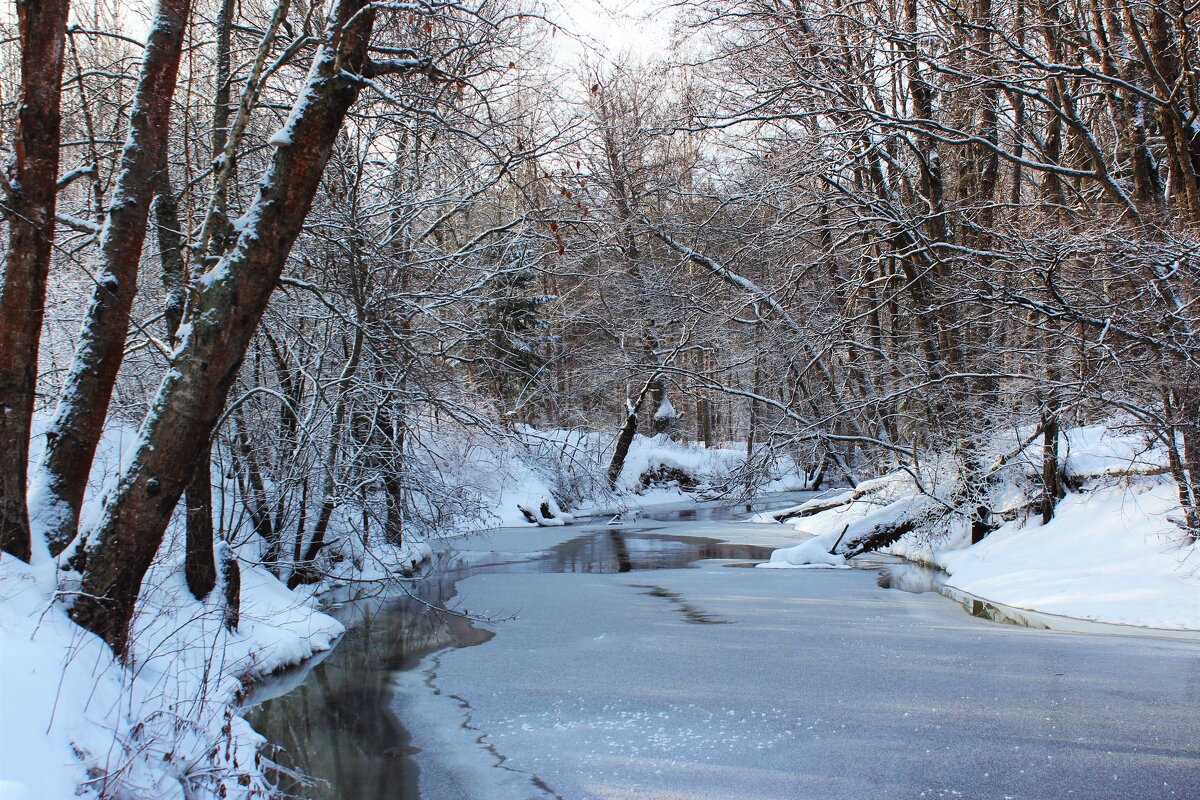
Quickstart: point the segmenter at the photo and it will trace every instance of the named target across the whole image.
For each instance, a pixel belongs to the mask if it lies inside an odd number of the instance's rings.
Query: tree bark
[[[212,521],[211,482],[211,464],[208,447],[196,463],[196,467],[186,492],[186,538],[184,571],[187,584],[193,596],[202,602],[217,584],[217,572],[214,549],[214,531]]]
[[[20,84],[13,161],[5,176],[10,189],[3,205],[9,228],[9,246],[0,285],[0,549],[28,562],[31,557],[31,535],[26,493],[29,445],[36,386],[39,344],[44,314],[45,293],[54,236],[61,122],[61,85],[68,0],[16,0],[21,48]]]
[[[1042,525],[1048,524],[1053,518],[1056,504],[1062,495],[1061,478],[1059,467],[1059,439],[1060,429],[1057,409],[1047,409],[1042,420],[1043,434],[1042,482],[1043,486],[1041,502]]]
[[[184,241],[178,210],[178,202],[174,194],[168,168],[165,163],[156,178],[156,195],[154,203],[156,234],[158,240],[162,282],[165,297],[164,310],[164,324],[168,346],[174,348],[177,344],[178,331],[182,322],[186,301],[187,270],[183,254]]]
[[[655,384],[661,379],[661,370],[656,370],[647,380],[635,400],[627,399],[626,404],[626,417],[617,438],[615,450],[607,472],[607,478],[611,488],[616,489],[618,480],[623,469],[627,455],[638,427],[638,416],[643,403]]]
[[[228,630],[234,630],[240,625],[240,599],[241,577],[240,565],[235,554],[227,542],[222,542],[220,548],[221,575],[225,605],[223,619],[225,626]]]
[[[218,420],[251,339],[310,208],[334,142],[363,83],[357,77],[368,68],[367,49],[374,17],[365,0],[338,0],[333,3],[309,76],[295,103],[285,129],[273,139],[276,151],[235,245],[204,278],[193,325],[147,416],[135,454],[76,559],[83,575],[82,592],[70,612],[75,621],[105,639],[119,656],[126,653],[128,628],[142,580],[162,540],[167,523]]]
[[[183,41],[191,9],[191,0],[159,0],[157,14],[148,38],[117,181],[101,233],[95,273],[96,283],[73,358],[47,438],[42,467],[46,491],[41,508],[34,511],[46,521],[45,533],[52,552],[61,552],[75,536],[82,502],[95,451],[101,437],[111,396],[123,355],[149,213],[169,134],[171,110]]]
[[[185,574],[189,588],[196,599],[203,601],[217,584],[217,572],[214,529],[212,521],[211,441],[210,447],[205,449],[197,460],[193,476],[185,492],[186,523]],[[230,112],[230,41],[234,0],[222,0],[216,20],[217,68],[213,116],[212,149],[214,156],[223,152],[226,144]],[[224,253],[228,244],[229,225],[224,190],[218,186],[213,189],[219,193],[213,205],[215,218],[209,256],[215,259]],[[223,573],[241,570],[231,550],[222,550],[226,557],[222,565]]]
[[[211,478],[211,454],[207,449],[197,463],[194,475],[185,494],[186,539],[184,572],[189,588],[196,599],[203,601],[216,585],[217,570],[214,552],[214,531],[212,523]],[[182,253],[183,245],[176,201],[171,185],[168,167],[164,164],[157,178],[154,206],[165,300],[164,312],[168,344],[175,346],[185,307],[186,268]]]
[[[384,482],[386,498],[386,512],[384,530],[385,540],[390,544],[399,546],[403,543],[404,529],[403,519],[404,499],[404,486],[401,471],[392,465],[387,465]]]

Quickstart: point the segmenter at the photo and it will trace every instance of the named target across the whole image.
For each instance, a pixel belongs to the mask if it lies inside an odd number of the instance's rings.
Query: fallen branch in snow
[[[798,507],[787,509],[777,515],[776,519],[782,523],[790,520],[808,517],[830,510],[848,505],[864,495],[859,493],[840,495],[821,502],[811,501]]]
[[[847,559],[888,546],[896,542],[905,535],[915,529],[918,520],[910,517],[894,524],[883,524],[875,526],[865,533],[858,536],[847,544],[847,549],[841,554]]]
[[[873,482],[866,482],[859,488],[829,497],[821,497],[810,500],[798,505],[774,511],[761,512],[763,516],[772,518],[781,523],[785,523],[789,521],[814,516],[821,513],[846,506],[880,489],[879,485]]]
[[[847,523],[843,528],[841,533],[838,538],[828,552],[832,555],[836,554],[837,547],[841,542],[845,535],[849,529],[850,525]]]

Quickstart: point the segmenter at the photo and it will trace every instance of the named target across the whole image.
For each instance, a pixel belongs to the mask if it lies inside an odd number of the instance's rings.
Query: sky
[[[572,37],[564,37],[561,59],[598,51],[612,56],[625,52],[645,56],[651,55],[667,46],[671,34],[672,10],[664,0],[558,0],[550,5],[551,19],[561,20],[564,27],[578,36],[578,41],[571,42]]]
[[[555,37],[561,60],[570,61],[583,54],[607,54],[611,56],[627,52],[649,56],[665,47],[669,41],[674,14],[668,0],[547,0],[547,16],[562,27],[564,35]],[[154,0],[124,0],[121,4],[125,18],[126,34],[144,40],[155,4]]]

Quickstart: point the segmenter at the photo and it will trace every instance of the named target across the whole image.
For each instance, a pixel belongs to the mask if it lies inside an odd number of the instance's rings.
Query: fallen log
[[[855,537],[847,542],[842,554],[847,559],[891,545],[916,528],[918,520],[910,518],[897,523],[876,525],[866,532]]]

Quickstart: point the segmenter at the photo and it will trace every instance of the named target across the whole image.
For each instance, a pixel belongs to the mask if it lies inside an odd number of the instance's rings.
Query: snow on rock
[[[682,472],[700,483],[716,482],[736,470],[745,460],[744,450],[728,448],[707,448],[698,443],[675,442],[663,433],[653,436],[635,436],[628,453],[621,473],[617,481],[618,490],[632,492],[641,489],[641,478],[648,473]]]
[[[517,507],[528,521],[542,527],[557,527],[571,524],[574,520],[574,515],[563,511],[552,497],[544,496],[532,504],[518,503]]]

